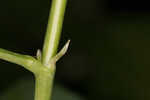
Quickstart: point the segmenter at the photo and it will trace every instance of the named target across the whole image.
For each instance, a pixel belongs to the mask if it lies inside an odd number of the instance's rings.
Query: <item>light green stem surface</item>
[[[34,74],[36,79],[35,88],[35,99],[33,100],[50,100],[51,98],[53,83],[53,81],[55,73],[55,67],[57,60],[61,58],[64,55],[68,48],[70,40],[68,41],[61,51],[57,54],[56,55],[57,50],[62,27],[64,16],[66,5],[66,1],[68,0],[52,0],[52,4],[50,16],[48,22],[47,30],[44,43],[43,50],[43,55],[39,50],[37,53],[37,59],[31,56],[25,55],[20,54],[16,53],[6,50],[0,48],[0,59],[1,59],[17,64],[22,66],[33,73]],[[42,55],[42,57],[40,56]]]
[[[11,62],[12,63],[14,63],[22,66],[26,69],[34,73],[37,73],[39,69],[39,66],[40,63],[36,61],[36,59],[31,56],[25,55],[20,54],[9,51],[4,49],[0,48],[0,59]],[[36,66],[37,64],[38,66]]]
[[[50,17],[49,17],[47,29],[44,43],[42,57],[42,64],[48,68],[49,70],[48,72],[50,75],[47,74],[47,72],[41,72],[40,74],[36,75],[36,83],[35,96],[35,100],[50,100],[51,98],[51,94],[53,85],[53,80],[55,73],[55,69],[56,59],[52,60],[52,56],[53,58],[56,54],[58,46],[60,36],[62,28],[62,27],[64,16],[66,5],[66,1],[68,0],[52,0],[52,5],[50,13]],[[50,70],[50,74],[49,72]]]
[[[48,24],[47,28],[46,35],[44,43],[43,52],[42,61],[45,66],[54,55],[55,57],[55,53],[56,55],[58,45],[61,32],[62,28],[62,27],[64,16],[66,5],[66,1],[68,0],[52,0],[52,5],[50,13],[50,18],[49,16]]]
[[[49,71],[46,69],[42,69],[44,70],[40,70],[42,71],[35,76],[36,79],[35,92],[36,90],[35,95],[35,100],[50,100],[51,99],[52,91],[53,84],[54,72],[55,72],[54,69],[50,71],[49,69]]]

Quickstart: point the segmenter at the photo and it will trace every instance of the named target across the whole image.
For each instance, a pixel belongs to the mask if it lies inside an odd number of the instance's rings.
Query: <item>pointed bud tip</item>
[[[36,55],[37,59],[40,60],[41,58],[41,51],[42,50],[38,49]]]
[[[70,41],[69,39],[65,45],[65,47],[67,47],[68,49],[70,42]]]

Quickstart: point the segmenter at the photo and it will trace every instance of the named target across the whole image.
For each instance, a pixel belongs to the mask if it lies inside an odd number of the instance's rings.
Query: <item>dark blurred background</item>
[[[149,2],[145,0],[140,1],[134,0],[68,0],[61,40],[60,39],[59,51],[68,39],[71,39],[71,44],[67,53],[57,64],[57,69],[53,96],[53,100],[150,100],[150,44],[150,9]],[[35,56],[37,49],[42,49],[43,42],[48,18],[49,10],[51,4],[51,0],[4,0],[0,2],[0,48],[8,49],[9,50],[20,53]],[[0,60],[0,100],[33,100],[34,90],[34,76],[29,72],[23,68],[17,65]]]

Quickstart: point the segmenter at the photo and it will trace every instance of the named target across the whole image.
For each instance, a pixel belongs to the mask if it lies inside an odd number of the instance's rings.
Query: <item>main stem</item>
[[[66,5],[66,1],[68,0],[52,0],[52,5],[48,22],[48,24],[45,39],[43,48],[42,57],[42,64],[44,65],[45,69],[40,71],[41,72],[36,75],[35,76],[36,80],[35,95],[35,100],[50,100],[51,96],[52,89],[53,85],[52,86],[55,72],[55,64],[50,65],[48,66],[49,62],[52,58],[52,57],[56,55],[57,50],[59,42],[60,35],[61,33],[62,27],[64,16]],[[47,69],[48,68],[48,71]]]
[[[62,28],[62,27],[64,16],[66,5],[66,1],[68,0],[52,0],[52,7],[51,9],[49,18],[48,23],[46,34],[45,40],[44,43],[43,51],[42,62],[45,66],[46,65],[52,57],[56,54],[58,45],[61,32]]]
[[[35,92],[36,90],[35,95],[35,100],[50,100],[51,98],[52,93],[50,92],[52,92],[53,82],[54,75],[55,71],[55,69],[50,70],[52,71],[47,71],[47,69],[44,69],[40,71],[41,72],[35,75],[36,81]],[[54,66],[53,67],[54,69]]]
[[[36,89],[35,100],[50,100],[51,94],[52,89],[51,91],[52,88],[52,80],[54,79],[47,77],[49,76],[45,76],[41,75],[42,76],[36,76],[36,87],[35,91]]]

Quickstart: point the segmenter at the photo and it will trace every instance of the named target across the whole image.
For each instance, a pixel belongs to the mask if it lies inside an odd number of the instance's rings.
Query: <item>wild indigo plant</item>
[[[42,52],[39,50],[37,50],[37,54],[36,58],[33,57],[28,55],[24,55],[20,54],[5,50],[6,49],[0,49],[0,59],[8,61],[19,65],[23,67],[33,73],[35,77],[36,82],[35,83],[35,99],[33,100],[50,100],[51,96],[52,88],[53,84],[53,80],[56,68],[56,63],[66,52],[68,48],[70,40],[68,40],[68,41],[65,45],[60,51],[61,52],[56,53],[57,51],[58,46],[61,32],[62,28],[62,24],[63,22],[66,5],[67,0],[52,0],[52,5],[48,22],[48,24],[45,39],[43,48]]]

